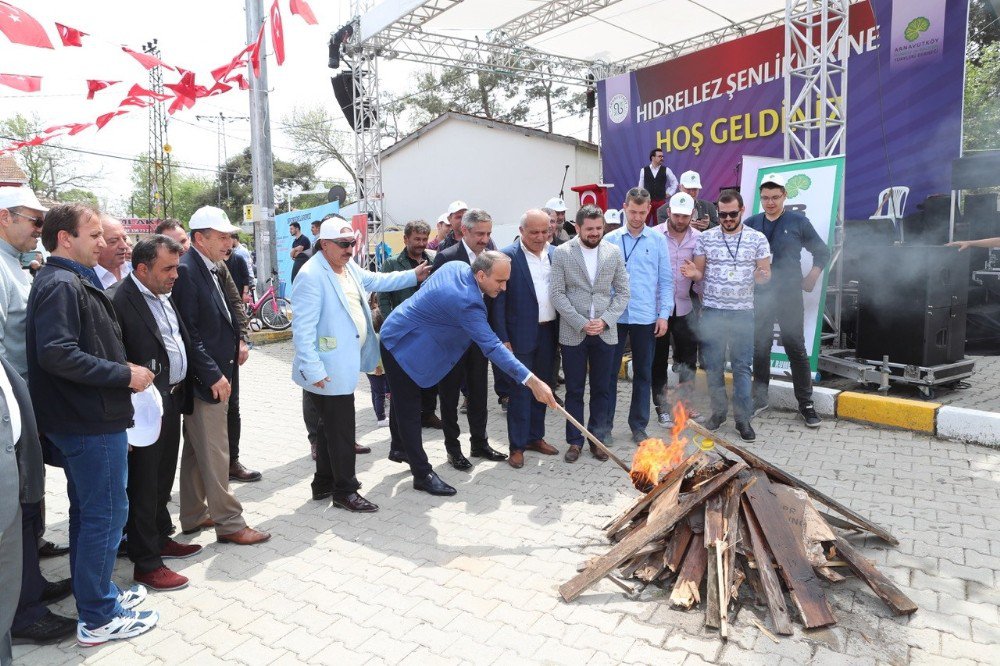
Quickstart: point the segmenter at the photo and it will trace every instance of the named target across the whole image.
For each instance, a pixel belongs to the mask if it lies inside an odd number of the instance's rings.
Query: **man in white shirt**
[[[669,197],[676,192],[678,185],[677,179],[673,172],[663,164],[663,153],[661,149],[655,148],[649,152],[650,164],[641,169],[637,187],[645,190],[651,194],[651,206],[646,222],[647,226],[655,226],[657,219],[657,210],[666,203]]]
[[[106,214],[101,214],[102,231],[106,246],[102,250],[95,270],[104,288],[107,289],[128,275],[131,270],[131,266],[126,260],[126,255],[129,249],[128,239],[123,226],[120,221]]]

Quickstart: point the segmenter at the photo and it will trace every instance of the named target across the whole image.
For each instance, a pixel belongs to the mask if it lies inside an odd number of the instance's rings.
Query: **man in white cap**
[[[422,261],[411,270],[386,273],[364,271],[353,261],[357,240],[352,225],[342,217],[333,217],[322,224],[319,236],[320,251],[303,266],[293,286],[293,297],[297,313],[292,322],[295,353],[292,365],[292,380],[306,391],[320,416],[315,475],[312,484],[312,498],[319,501],[331,498],[333,505],[354,512],[375,512],[379,507],[357,493],[360,487],[355,470],[355,409],[354,394],[360,372],[373,372],[379,362],[379,340],[374,330],[369,301],[369,292],[393,291],[414,287],[431,273],[430,263]]]
[[[442,214],[437,220],[434,238],[428,241],[427,245],[427,249],[435,251],[439,250],[441,244],[445,239],[450,229],[450,223],[447,214]]]
[[[184,439],[180,476],[180,518],[182,530],[189,534],[214,526],[219,541],[246,545],[259,543],[270,539],[270,534],[249,528],[242,516],[242,505],[229,488],[230,458],[228,427],[229,400],[236,366],[247,359],[247,344],[241,339],[238,314],[224,292],[219,264],[231,246],[231,234],[238,229],[231,224],[225,212],[217,207],[206,206],[197,210],[190,220],[191,250],[182,257],[173,291],[173,297],[191,339],[191,354],[188,360],[195,379],[193,383],[194,401],[192,412],[184,421]]]
[[[572,221],[567,222],[566,217],[567,206],[562,198],[558,197],[552,197],[546,203],[543,209],[552,210],[555,214],[556,220],[559,228],[562,232],[561,237],[563,241],[568,240],[573,237],[576,233],[575,227]]]
[[[717,209],[714,203],[710,201],[699,199],[699,195],[702,188],[699,172],[689,170],[681,174],[679,181],[679,191],[688,194],[694,201],[695,207],[689,224],[695,229],[701,232],[710,227],[718,226],[719,222]],[[670,217],[669,206],[663,206],[657,212],[657,219],[660,224],[665,224]]]
[[[654,147],[649,153],[650,164],[643,167],[640,171],[637,187],[645,190],[650,193],[651,201],[651,208],[646,222],[647,226],[655,226],[656,216],[658,209],[663,206],[671,195],[676,192],[678,184],[676,177],[672,171],[663,164],[663,150]]]
[[[463,231],[461,223],[463,217],[469,206],[463,200],[457,200],[450,203],[446,213],[448,224],[450,229],[443,240],[440,241],[438,250],[443,250],[460,242],[463,237]]]

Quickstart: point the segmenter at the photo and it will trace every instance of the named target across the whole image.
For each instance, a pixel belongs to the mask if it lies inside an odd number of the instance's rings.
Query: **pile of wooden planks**
[[[726,638],[731,607],[745,601],[767,606],[775,634],[792,634],[792,610],[806,628],[824,627],[837,623],[820,579],[834,583],[845,578],[839,571],[849,570],[864,581],[898,615],[912,614],[918,607],[833,529],[871,533],[894,545],[899,543],[892,535],[840,503],[748,451],[702,429],[698,424],[688,423],[692,429],[715,440],[717,446],[736,456],[699,451],[684,459],[619,517],[604,527],[613,545],[608,552],[586,563],[578,574],[559,588],[565,601],[575,600],[585,589],[605,577],[631,592],[651,583],[670,590],[669,604],[685,610],[703,604],[706,624]],[[813,500],[842,516],[836,517],[816,509]]]

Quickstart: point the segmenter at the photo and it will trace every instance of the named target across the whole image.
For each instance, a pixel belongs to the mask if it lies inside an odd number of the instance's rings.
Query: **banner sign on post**
[[[891,186],[909,186],[910,212],[929,195],[950,191],[951,162],[960,152],[968,0],[873,0],[850,5],[847,113],[848,118],[845,203],[847,219],[866,219],[875,212],[881,191]],[[665,165],[677,176],[688,170],[698,171],[704,186],[700,197],[714,201],[721,189],[740,186],[742,156],[783,157],[784,26],[779,26],[694,52],[659,64],[598,82],[603,174],[605,181],[617,185],[610,193],[610,208],[621,207],[626,191],[635,184],[652,148],[663,149]]]
[[[276,214],[275,219],[276,246],[279,280],[285,284],[285,298],[289,298],[291,286],[291,273],[293,265],[293,260],[290,255],[292,241],[289,226],[292,222],[299,222],[303,234],[310,235],[311,225],[314,221],[320,221],[328,215],[339,213],[339,202],[335,201],[312,208],[297,210],[291,212]],[[315,244],[316,239],[309,236],[309,240]]]
[[[765,176],[773,174],[782,175],[786,182],[786,199],[784,209],[805,215],[819,236],[829,246],[833,245],[844,171],[844,157],[833,157],[772,165],[758,171],[754,192],[754,203],[751,214],[763,213],[760,197],[760,185]],[[824,270],[822,278],[811,292],[802,292],[804,309],[804,340],[812,371],[817,372],[820,350],[824,308],[829,270]],[[774,334],[771,352],[771,374],[783,374],[790,369],[789,360],[780,341],[780,335]],[[812,256],[803,248],[801,259],[803,276],[812,268]]]

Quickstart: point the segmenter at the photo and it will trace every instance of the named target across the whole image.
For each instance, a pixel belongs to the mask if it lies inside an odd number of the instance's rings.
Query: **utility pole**
[[[225,140],[226,137],[224,129],[227,122],[242,120],[249,120],[249,116],[226,116],[220,111],[217,116],[196,115],[196,119],[200,121],[205,120],[217,126],[217,149],[218,179],[217,204],[221,209],[222,201],[223,177],[228,175],[225,170],[228,159]],[[230,179],[226,177],[226,198],[229,199],[229,185]]]
[[[262,43],[260,50],[260,77],[253,76],[252,64],[248,64],[250,89],[251,163],[253,198],[255,218],[260,214],[263,219],[254,219],[254,235],[258,285],[258,293],[263,293],[266,281],[277,269],[274,215],[273,158],[271,147],[266,56],[266,46]],[[245,0],[247,27],[247,44],[254,42],[264,21],[263,0]]]

